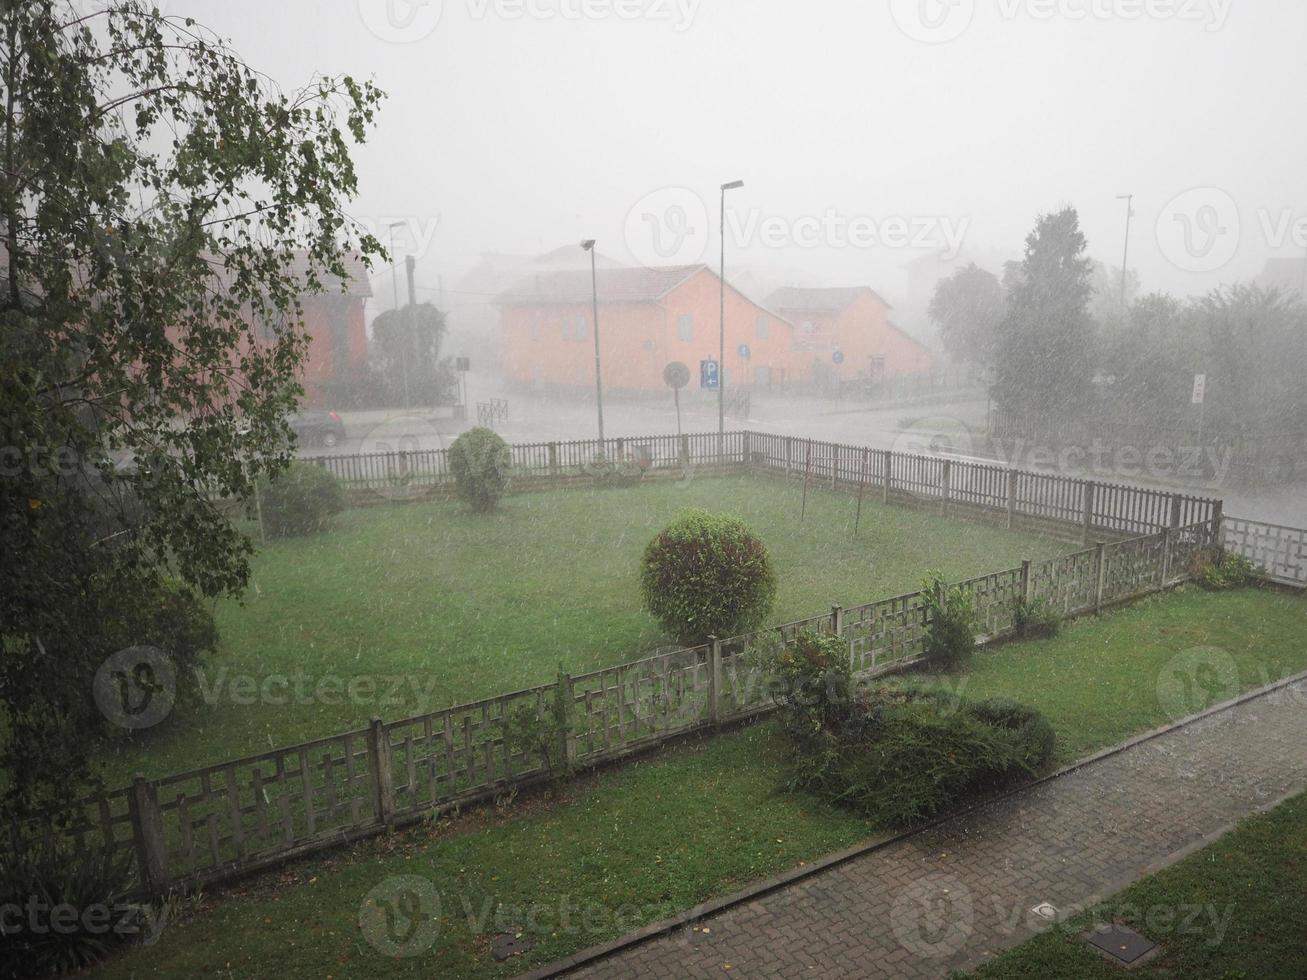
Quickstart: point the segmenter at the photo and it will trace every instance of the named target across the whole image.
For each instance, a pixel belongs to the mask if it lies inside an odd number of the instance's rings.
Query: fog
[[[290,87],[318,71],[371,76],[390,94],[374,134],[357,155],[360,185],[356,216],[379,227],[398,220],[397,249],[416,254],[424,299],[443,284],[445,305],[457,319],[456,281],[485,253],[530,256],[593,236],[614,259],[640,261],[646,241],[628,241],[627,216],[648,194],[682,186],[701,196],[709,220],[678,261],[717,260],[717,185],[740,177],[747,185],[730,196],[729,264],[757,269],[770,281],[872,285],[898,307],[907,297],[906,263],[926,250],[948,248],[959,237],[968,256],[1016,259],[1036,215],[1067,203],[1078,209],[1092,258],[1119,267],[1126,214],[1118,194],[1135,194],[1130,260],[1145,289],[1186,295],[1259,274],[1267,257],[1303,255],[1302,165],[1307,142],[1294,108],[1307,83],[1299,42],[1307,33],[1307,8],[1288,0],[1235,4],[1225,0],[1002,0],[997,4],[919,0],[872,4],[635,0],[629,3],[571,0],[449,0],[409,5],[402,0],[172,2],[168,13],[193,14],[225,36],[255,65]],[[1197,263],[1167,245],[1185,221],[1219,243]],[[390,305],[389,282],[377,280],[377,305]],[[908,240],[883,222],[905,218]],[[1173,206],[1178,194],[1207,189]]]

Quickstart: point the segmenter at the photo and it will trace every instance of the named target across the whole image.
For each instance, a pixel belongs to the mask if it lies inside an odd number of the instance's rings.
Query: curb
[[[1307,680],[1306,670],[1255,689],[1174,722],[1156,728],[1069,764],[1053,772],[1015,788],[984,799],[907,831],[876,837],[762,880],[738,892],[702,903],[680,914],[651,924],[606,943],[590,947],[517,976],[516,980],[544,980],[562,975],[734,907],[746,903],[855,859],[924,833],[937,827],[1073,773],[1133,748],[1281,689]]]

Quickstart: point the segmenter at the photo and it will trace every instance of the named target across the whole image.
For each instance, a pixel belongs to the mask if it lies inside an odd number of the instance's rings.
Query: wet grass
[[[567,785],[551,799],[531,798],[361,844],[350,852],[301,862],[213,900],[194,919],[169,926],[156,944],[107,965],[102,975],[115,979],[184,976],[260,977],[507,976],[605,940],[756,880],[873,836],[879,829],[858,815],[785,790],[786,747],[774,724],[764,723],[734,733],[672,747],[623,767]],[[1054,640],[1012,643],[978,654],[969,674],[935,680],[974,698],[1004,693],[1044,710],[1058,731],[1061,758],[1086,754],[1168,721],[1179,703],[1193,711],[1231,695],[1223,684],[1205,682],[1189,689],[1192,699],[1177,703],[1173,680],[1179,663],[1201,676],[1226,655],[1241,690],[1307,667],[1307,652],[1300,640],[1307,617],[1307,599],[1257,590],[1212,594],[1189,588],[1108,615],[1071,624]],[[368,897],[395,898],[407,875],[429,881],[426,912],[436,911],[430,895],[439,895],[439,930],[418,936],[407,957],[386,956],[371,945],[359,922]],[[488,953],[490,937],[506,929],[524,929],[537,944],[527,955],[497,964]],[[1229,881],[1219,867],[1213,874],[1233,896],[1252,872],[1233,867]],[[1199,647],[1209,652],[1203,668],[1193,668],[1189,653]]]
[[[680,509],[697,506],[742,516],[767,543],[778,571],[779,593],[773,623],[821,614],[833,603],[851,605],[916,589],[927,569],[937,568],[952,578],[963,578],[1070,550],[1059,542],[865,501],[858,537],[853,536],[854,502],[847,496],[812,490],[802,524],[799,485],[742,477],[648,484],[630,489],[557,491],[508,497],[496,514],[475,517],[453,502],[350,509],[323,535],[271,543],[257,556],[245,602],[219,605],[220,651],[206,663],[201,680],[208,697],[197,705],[179,706],[163,724],[117,746],[107,759],[107,777],[116,784],[138,771],[158,776],[365,726],[373,715],[394,719],[552,681],[561,665],[576,674],[649,655],[668,642],[641,604],[637,581],[639,556],[648,539]]]
[[[1108,980],[1122,976],[1122,970],[1086,945],[1081,937],[1097,923],[1114,921],[1125,924],[1163,946],[1160,955],[1130,971],[1130,976],[1152,978],[1300,978],[1307,974],[1307,906],[1301,901],[1303,881],[1307,880],[1307,797],[1305,793],[1248,819],[1220,839],[1161,872],[1143,879],[1102,905],[1077,916],[1003,954],[972,975],[980,980],[1039,977],[1048,980]]]

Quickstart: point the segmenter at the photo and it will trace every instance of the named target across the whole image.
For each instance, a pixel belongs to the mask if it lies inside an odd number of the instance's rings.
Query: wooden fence
[[[365,728],[157,779],[135,778],[131,785],[89,798],[77,810],[72,835],[81,846],[130,856],[137,892],[159,894],[173,888],[216,882],[301,854],[364,836],[584,767],[616,760],[669,739],[768,711],[775,707],[758,651],[793,639],[804,628],[832,632],[847,640],[852,668],[863,678],[901,667],[920,656],[930,617],[920,592],[844,607],[776,627],[574,676],[561,675],[552,683],[395,721],[374,720]],[[1042,600],[1062,617],[1091,612],[1183,581],[1196,552],[1220,541],[1220,518],[1213,518],[990,573],[959,584],[973,594],[984,641],[1012,634],[1019,601]]]
[[[877,497],[886,503],[938,506],[943,512],[1054,533],[1087,542],[1101,535],[1127,537],[1213,519],[1220,515],[1220,500],[1125,485],[1012,469],[999,465],[904,453],[809,439],[738,430],[723,434],[705,433],[532,443],[510,445],[513,484],[520,489],[590,483],[624,475],[634,479],[682,476],[688,468],[702,468],[706,474],[728,470],[777,475]],[[313,457],[310,461],[333,472],[350,491],[379,500],[424,499],[453,487],[445,449]]]

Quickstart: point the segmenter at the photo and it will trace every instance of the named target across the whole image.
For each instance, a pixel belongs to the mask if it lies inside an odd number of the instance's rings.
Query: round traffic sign
[[[746,343],[741,343],[738,348],[738,354],[741,359],[749,359],[751,355],[750,346]]]
[[[673,389],[678,389],[687,385],[690,379],[690,371],[687,365],[681,362],[669,362],[664,369],[663,376],[665,383]]]
[[[835,364],[842,364],[844,360],[844,355],[842,351],[837,350],[832,353],[832,359]]]

